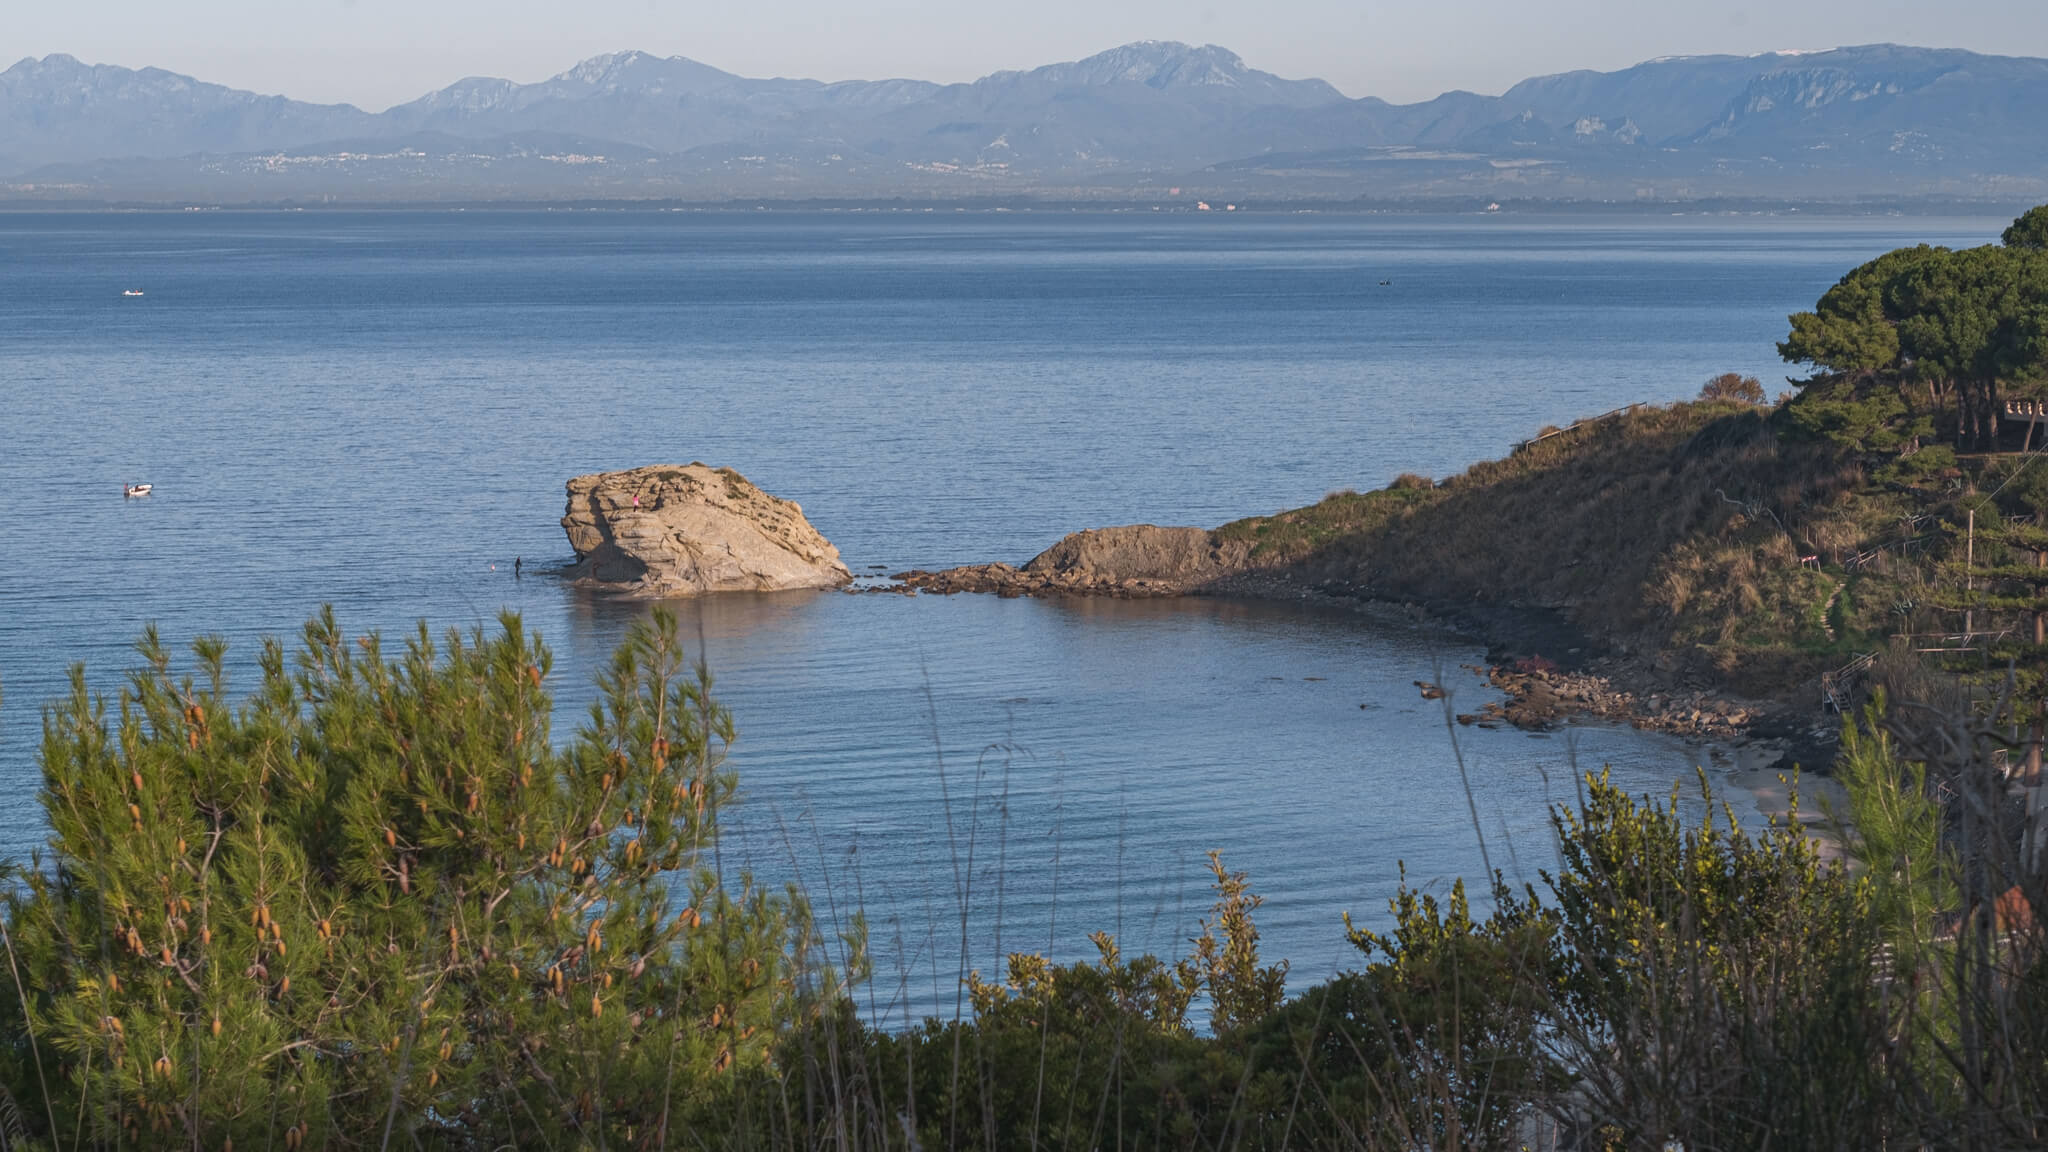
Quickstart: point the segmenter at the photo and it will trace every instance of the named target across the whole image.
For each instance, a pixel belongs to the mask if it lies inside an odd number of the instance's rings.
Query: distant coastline
[[[520,213],[537,212],[763,214],[921,214],[925,213],[1008,214],[1201,215],[1191,204],[1132,195],[1065,198],[1052,196],[815,198],[736,197],[721,199],[551,199],[399,200],[347,199],[226,202],[81,199],[27,195],[0,186],[0,214],[57,214],[231,212],[240,213]],[[1869,197],[1854,199],[1701,198],[1623,200],[1440,198],[1394,200],[1254,197],[1237,201],[1230,215],[1263,217],[1311,215],[1411,217],[1462,216],[1493,218],[1814,218],[1957,217],[2009,218],[2034,201],[2025,195],[1994,198],[1940,197]]]

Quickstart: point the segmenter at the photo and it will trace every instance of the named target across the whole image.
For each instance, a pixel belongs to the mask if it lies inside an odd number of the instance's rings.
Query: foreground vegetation
[[[83,684],[47,711],[42,758],[50,854],[21,870],[3,911],[13,996],[0,998],[0,1119],[9,1147],[1496,1148],[2036,1147],[2048,1132],[2048,970],[2038,923],[2042,877],[2019,865],[2009,813],[1982,757],[1913,756],[1876,711],[1850,734],[1857,873],[1826,864],[1794,826],[1741,830],[1728,810],[1688,827],[1676,801],[1633,800],[1591,776],[1579,804],[1557,812],[1558,865],[1533,887],[1400,893],[1387,931],[1351,929],[1358,969],[1284,1000],[1284,967],[1261,958],[1248,881],[1211,857],[1216,907],[1182,957],[1127,956],[1100,934],[1095,961],[1064,965],[1020,953],[1002,973],[965,975],[971,1013],[892,1035],[862,1023],[850,991],[866,975],[858,921],[828,950],[797,892],[770,895],[718,867],[718,823],[735,785],[719,758],[731,724],[660,613],[628,638],[602,677],[603,699],[566,742],[549,736],[548,653],[507,616],[496,633],[414,638],[396,655],[315,618],[292,658],[271,644],[247,701],[227,696],[219,643],[195,644],[194,675],[181,675],[153,635],[112,713]],[[1984,807],[1937,807],[1934,784]]]

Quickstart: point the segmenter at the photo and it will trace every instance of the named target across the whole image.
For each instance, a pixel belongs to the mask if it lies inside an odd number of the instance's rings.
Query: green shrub
[[[1733,372],[1719,375],[1709,380],[1702,388],[1697,399],[1704,403],[1727,402],[1761,406],[1765,401],[1765,393],[1761,382],[1754,376],[1746,377]]]
[[[20,991],[0,1007],[9,1085],[32,1121],[65,1144],[291,1148],[372,1143],[464,1147],[666,1139],[728,1069],[759,1068],[801,1002],[796,956],[808,938],[802,903],[727,884],[709,865],[720,810],[735,788],[719,757],[732,729],[702,669],[689,676],[670,615],[633,630],[600,679],[603,697],[566,745],[550,741],[549,653],[508,614],[496,634],[450,635],[439,649],[424,628],[391,660],[374,635],[351,644],[327,612],[307,625],[293,671],[280,644],[265,644],[257,690],[241,705],[227,696],[222,642],[196,643],[197,677],[179,677],[153,631],[112,718],[75,668],[70,696],[46,712],[42,753],[50,854],[22,872],[4,910]]]
[[[1880,1147],[1897,1134],[1898,1112],[1887,1076],[1888,1039],[1894,1019],[1870,964],[1880,941],[1867,884],[1826,863],[1792,815],[1753,837],[1741,829],[1728,808],[1719,823],[1702,774],[1708,819],[1689,828],[1675,792],[1669,805],[1635,802],[1600,778],[1592,779],[1583,808],[1559,814],[1561,870],[1546,879],[1557,913],[1558,983],[1549,1022],[1561,1073],[1572,1077],[1592,1119],[1631,1148],[1865,1148]]]

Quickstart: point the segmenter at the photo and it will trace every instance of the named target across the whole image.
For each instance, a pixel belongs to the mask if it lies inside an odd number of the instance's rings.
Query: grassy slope
[[[1768,409],[1724,402],[1645,408],[1534,443],[1429,488],[1412,479],[1375,493],[1338,493],[1311,507],[1225,525],[1219,534],[1255,542],[1254,560],[1313,581],[1340,581],[1446,610],[1485,601],[1563,610],[1592,640],[1678,672],[1700,674],[1738,692],[1777,693],[1879,643],[1898,623],[1886,616],[1925,577],[1923,557],[1846,572],[1838,561],[1899,536],[1902,517],[1931,503],[1927,492],[1874,484],[1824,446],[1781,439]],[[1800,556],[1817,554],[1821,568],[1801,564]]]

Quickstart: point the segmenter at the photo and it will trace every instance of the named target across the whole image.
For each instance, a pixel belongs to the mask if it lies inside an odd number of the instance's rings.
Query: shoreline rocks
[[[951,595],[968,591],[1005,597],[1069,595],[1138,598],[1190,596],[1327,602],[1368,610],[1394,605],[1488,646],[1488,665],[1467,668],[1506,698],[1454,716],[1462,724],[1543,732],[1580,720],[1622,724],[1705,743],[1751,742],[1787,746],[1786,759],[1831,760],[1816,722],[1787,701],[1741,701],[1674,684],[1653,666],[1602,651],[1560,611],[1523,605],[1465,604],[1446,608],[1380,597],[1371,588],[1302,578],[1301,573],[1253,564],[1248,543],[1222,541],[1205,529],[1135,525],[1072,533],[1022,567],[996,563],[898,573],[896,585],[870,590]],[[1443,688],[1418,681],[1424,699],[1441,699]]]
[[[1539,657],[1504,664],[1464,667],[1507,696],[1505,700],[1486,703],[1478,713],[1458,714],[1459,723],[1486,726],[1503,723],[1528,731],[1548,731],[1579,717],[1588,717],[1705,741],[1727,741],[1744,737],[1761,716],[1762,706],[1719,698],[1704,692],[1632,692],[1616,687],[1607,675],[1586,671],[1566,671]]]
[[[1248,543],[1220,541],[1207,529],[1142,524],[1086,530],[1066,536],[1020,568],[1002,562],[972,565],[938,571],[912,570],[892,577],[905,586],[940,594],[972,592],[1011,596],[1069,593],[1130,597],[1153,597],[1191,594],[1242,571],[1249,557]]]
[[[563,573],[578,584],[602,588],[635,598],[662,598],[732,591],[755,592],[843,587],[853,579],[835,547],[807,522],[799,505],[761,491],[733,469],[692,465],[656,465],[575,477],[566,483],[567,503],[561,523],[578,558]]]

